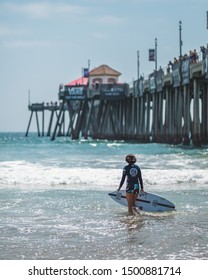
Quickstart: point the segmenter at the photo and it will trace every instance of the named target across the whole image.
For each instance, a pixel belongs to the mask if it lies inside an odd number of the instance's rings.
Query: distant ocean
[[[0,133],[0,259],[14,260],[23,259],[66,259],[76,260],[127,259],[208,259],[208,147],[198,148],[160,144],[141,144],[119,141],[105,141],[85,140],[75,141],[65,138],[57,138],[55,142],[47,138],[40,138],[33,134],[26,138],[23,133]],[[129,216],[126,208],[116,203],[108,196],[108,192],[116,190],[119,184],[125,157],[129,153],[134,153],[137,157],[139,165],[142,171],[145,190],[162,196],[172,201],[176,206],[177,211],[173,213],[145,214],[133,216]]]

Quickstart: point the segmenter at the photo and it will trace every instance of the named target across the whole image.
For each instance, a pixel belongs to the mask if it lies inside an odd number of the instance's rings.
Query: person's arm
[[[138,176],[139,182],[140,182],[141,190],[142,191],[144,191],[143,182],[141,171],[140,169]]]
[[[120,190],[125,180],[126,174],[124,169],[123,173],[119,186],[120,187],[116,190],[119,191]]]

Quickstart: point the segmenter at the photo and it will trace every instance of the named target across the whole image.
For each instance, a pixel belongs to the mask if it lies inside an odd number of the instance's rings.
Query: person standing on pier
[[[123,168],[123,172],[121,180],[118,188],[117,191],[119,191],[123,185],[126,178],[127,176],[126,189],[126,197],[128,204],[128,210],[129,214],[133,214],[132,206],[133,207],[134,207],[139,191],[144,191],[143,185],[142,174],[139,166],[135,164],[136,162],[136,157],[132,154],[128,154],[125,159],[128,164]]]

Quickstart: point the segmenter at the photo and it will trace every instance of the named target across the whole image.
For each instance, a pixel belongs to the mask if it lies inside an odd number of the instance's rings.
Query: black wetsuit
[[[126,177],[127,177],[127,181],[126,190],[128,193],[138,193],[139,191],[139,185],[143,191],[143,182],[142,178],[141,171],[138,165],[134,164],[129,164],[125,166],[123,170],[123,173],[120,184],[119,189],[121,188],[124,182]]]

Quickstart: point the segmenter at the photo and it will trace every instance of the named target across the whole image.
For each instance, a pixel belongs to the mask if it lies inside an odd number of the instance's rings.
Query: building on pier
[[[106,116],[114,114],[109,111],[108,101],[112,100],[117,101],[124,98],[128,93],[128,85],[126,84],[119,83],[119,77],[121,73],[113,69],[107,65],[102,65],[90,71],[87,83],[86,80],[78,79],[74,84],[74,82],[66,84],[63,88],[60,88],[59,95],[59,99],[62,103],[52,137],[52,141],[57,136],[63,135],[63,120],[67,120],[68,126],[65,135],[70,137],[73,139],[77,139],[81,136],[85,138],[89,137],[98,138],[103,134],[106,128]],[[65,107],[69,108],[67,114],[66,113]]]

